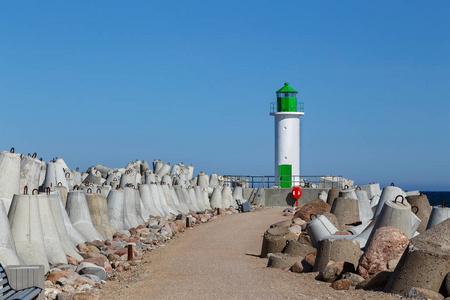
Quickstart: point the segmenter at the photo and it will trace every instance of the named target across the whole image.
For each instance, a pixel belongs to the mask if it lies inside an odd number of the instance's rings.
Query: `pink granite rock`
[[[373,234],[364,253],[359,260],[358,271],[361,276],[366,279],[379,272],[388,270],[388,263],[392,260],[399,260],[403,254],[409,243],[409,240],[405,234],[399,229],[392,227],[383,227],[376,230]]]

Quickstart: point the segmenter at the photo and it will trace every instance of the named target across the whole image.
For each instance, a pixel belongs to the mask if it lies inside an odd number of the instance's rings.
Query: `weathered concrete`
[[[445,221],[427,230],[423,233],[411,239],[408,248],[404,253],[385,289],[385,291],[406,296],[409,290],[413,287],[424,288],[435,292],[439,292],[446,295],[444,279],[447,274],[450,270],[450,219]]]
[[[296,200],[292,196],[291,191],[292,193],[292,188],[266,188],[264,194],[264,198],[261,203],[267,206],[295,206]],[[329,189],[311,188],[302,188],[302,195],[298,202],[299,205],[308,203],[317,198],[318,193],[323,191],[328,193]],[[237,189],[238,187],[234,188]]]
[[[261,258],[265,258],[268,253],[281,253],[284,248],[289,240],[296,240],[295,235],[287,229],[289,227],[275,227],[267,230],[264,234],[261,253],[260,256]]]
[[[122,189],[116,190],[118,189],[112,189],[107,198],[108,211],[108,215],[110,220],[110,227],[113,233],[120,232],[125,229],[124,222],[124,193]],[[142,185],[138,188],[141,190],[144,185]],[[149,190],[148,185],[147,188]]]
[[[19,195],[14,195],[8,215],[11,230],[18,256],[28,265],[44,265],[45,272],[49,272],[49,267],[47,255],[45,249],[43,232],[39,212],[38,195]]]
[[[334,201],[330,212],[334,214],[337,218],[339,222],[341,229],[345,229],[349,227],[345,224],[349,224],[360,221],[359,206],[359,202],[356,198],[351,198],[337,197]]]
[[[7,213],[10,207],[13,196],[20,193],[20,154],[17,154],[5,151],[0,152],[0,200],[3,200]]]
[[[89,193],[85,195],[91,218],[93,225],[102,236],[104,240],[108,239],[112,239],[114,233],[111,228],[110,225],[108,213],[107,199],[104,195],[95,193],[89,195]]]
[[[301,235],[297,241],[291,240],[293,241],[288,241],[285,247],[282,251],[282,253],[292,254],[293,255],[305,257],[309,254],[315,252],[316,250],[312,245],[310,239],[306,237],[308,236]]]
[[[47,164],[46,174],[45,176],[44,187],[63,186],[69,189],[65,175],[65,172],[62,165],[60,163],[56,162],[50,162],[48,163]]]
[[[319,271],[326,267],[330,261],[341,262],[347,262],[353,264],[355,269],[363,252],[360,249],[360,245],[356,242],[351,240],[341,239],[325,239],[320,241],[317,250],[317,254],[314,266],[314,271]]]
[[[326,237],[332,235],[338,231],[338,230],[324,215],[320,215],[314,218],[307,222],[306,229],[308,233],[311,240],[312,245],[317,248],[319,246],[319,242]]]
[[[450,218],[450,208],[448,207],[444,207],[434,206],[432,209],[427,226],[427,229],[431,228],[444,221]]]
[[[0,233],[0,262],[4,267],[8,265],[19,265],[20,261],[18,256],[11,231],[6,209],[4,205],[2,200],[0,200],[0,226],[1,230]]]
[[[39,182],[41,171],[41,161],[33,157],[29,156],[23,156],[20,165],[20,191],[23,191],[26,185],[30,192],[35,189],[39,189]]]
[[[335,188],[331,188],[328,192],[327,199],[327,203],[331,206],[332,206],[335,199],[339,196],[340,188],[338,187],[333,187]]]
[[[268,257],[268,262],[267,267],[276,268],[280,268],[290,267],[297,262],[299,262],[304,258],[302,257],[290,254],[282,253],[270,253],[266,256]]]
[[[425,194],[419,194],[421,195],[407,196],[406,199],[410,204],[412,208],[413,212],[415,212],[417,216],[421,221],[421,223],[418,228],[417,230],[420,234],[426,230],[432,209],[427,197]],[[416,205],[417,209],[414,207]]]

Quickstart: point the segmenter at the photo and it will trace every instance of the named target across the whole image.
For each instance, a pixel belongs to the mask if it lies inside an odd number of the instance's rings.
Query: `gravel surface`
[[[315,280],[316,273],[297,274],[276,269],[266,268],[267,260],[259,258],[263,234],[271,224],[290,218],[282,216],[282,208],[275,208],[249,213],[222,216],[205,224],[196,227],[178,235],[165,246],[154,250],[146,254],[143,261],[134,270],[120,273],[115,281],[109,282],[102,287],[101,299],[269,299],[398,299],[396,295],[358,290],[336,291],[327,283]]]

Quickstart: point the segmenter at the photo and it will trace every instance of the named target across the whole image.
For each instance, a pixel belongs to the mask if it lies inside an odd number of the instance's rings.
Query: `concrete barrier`
[[[375,196],[371,199],[370,204],[371,208],[373,208],[378,205],[380,198],[380,196]]]
[[[174,200],[175,205],[180,213],[185,214],[189,213],[189,209],[188,209],[187,205],[183,205],[179,200],[178,196],[173,186],[169,186],[169,190],[172,196],[173,202]]]
[[[165,199],[173,214],[177,214],[181,211],[179,211],[179,207],[177,207],[170,191],[169,185],[168,185],[164,183],[161,186],[162,189],[164,194]]]
[[[292,195],[292,188],[264,188],[263,199],[261,199],[261,203],[267,206],[295,206],[296,202]],[[310,202],[316,199],[318,194],[323,191],[327,192],[330,190],[323,188],[301,188],[302,192],[302,195],[298,202],[299,205],[305,204]]]
[[[46,174],[44,182],[44,187],[48,187],[50,188],[56,186],[63,186],[69,189],[66,179],[65,174],[65,172],[61,164],[56,162],[48,162],[47,165]]]
[[[202,188],[199,186],[194,186],[194,188],[193,188],[197,202],[197,205],[200,210],[201,211],[205,211],[207,208],[204,201],[203,197]]]
[[[210,204],[210,202],[209,195],[207,190],[202,188],[203,200],[205,205],[207,209],[211,210],[212,208]]]
[[[386,186],[388,187],[384,187],[382,192],[376,209],[374,213],[374,217],[380,214],[383,208],[384,204],[388,201],[394,201],[395,198],[399,195],[405,196],[404,195],[403,191],[399,188],[394,186]]]
[[[426,229],[430,216],[432,209],[427,197],[425,194],[418,194],[420,195],[407,196],[406,199],[410,204],[412,208],[413,212],[415,212],[417,216],[421,221],[420,225],[417,230],[420,233],[424,232]]]
[[[362,254],[362,252],[358,243],[352,240],[340,239],[325,239],[320,241],[317,250],[317,255],[316,257],[313,271],[316,272],[320,271],[325,268],[330,261],[339,262],[344,261],[353,264],[355,269],[358,265],[359,260]]]
[[[124,191],[121,189],[112,189],[107,197],[108,215],[110,222],[110,227],[113,233],[120,232],[125,230],[124,221],[124,205],[125,207],[124,198]],[[143,185],[138,188],[141,190]],[[148,185],[147,188],[148,190]]]
[[[375,230],[381,227],[391,226],[401,230],[405,233],[408,238],[411,238],[415,232],[413,230],[416,225],[411,223],[411,207],[409,203],[405,201],[402,195],[400,195],[393,200],[395,201],[386,200],[375,224],[374,229]]]
[[[52,210],[50,205],[50,201],[56,201],[57,206],[59,200],[57,195],[50,195],[50,191],[48,189],[48,193],[39,194],[38,198],[40,218],[42,227],[44,241],[44,245],[48,260],[50,264],[54,265],[63,264],[67,264],[67,259],[66,254],[60,239],[59,233],[56,227],[57,225],[55,222]]]
[[[373,183],[375,184],[364,185],[359,187],[364,191],[366,191],[369,199],[371,199],[375,196],[379,196],[381,195],[381,191],[380,186],[378,183]]]
[[[196,212],[202,211],[204,210],[200,208],[199,204],[199,200],[197,199],[195,191],[193,187],[188,187],[187,190],[192,203],[196,210]]]
[[[3,267],[10,265],[19,265],[20,263],[19,257],[18,257],[12,234],[6,210],[2,200],[0,200],[0,229],[1,227],[0,236],[0,262]]]
[[[183,192],[183,188],[182,187],[178,185],[174,185],[173,187],[177,197],[180,203],[180,205],[183,209],[183,211],[186,215],[190,210],[189,207],[185,198],[185,196]]]
[[[71,240],[67,231],[63,215],[63,211],[64,209],[61,202],[61,197],[58,191],[54,191],[56,192],[51,192],[48,196],[48,200],[52,213],[55,226],[59,236],[60,241],[66,255],[75,258],[78,262],[84,259],[78,254],[77,250]]]
[[[427,230],[450,218],[450,208],[445,207],[433,206],[432,209],[427,226]]]
[[[93,185],[97,185],[101,184],[102,175],[101,172],[95,169],[91,169],[91,170],[88,175],[83,181],[83,183],[87,183],[85,182],[92,183]]]
[[[231,187],[229,185],[225,185],[222,190],[222,206],[225,208],[234,207],[238,206],[235,203],[234,199],[233,199]]]
[[[101,234],[94,228],[90,214],[89,209],[84,192],[80,190],[76,190],[68,193],[68,198],[66,206],[66,210],[74,228],[88,241],[92,241],[96,240],[100,241],[104,239]]]
[[[327,198],[326,202],[331,206],[332,206],[334,201],[339,195],[340,187],[336,187],[332,188],[328,191]]]
[[[23,191],[26,186],[30,192],[35,189],[39,189],[39,182],[41,171],[41,165],[42,167],[41,161],[35,158],[36,153],[31,156],[23,156],[20,165],[20,186],[18,190]]]
[[[339,222],[341,229],[345,229],[349,228],[348,224],[354,223],[360,221],[359,206],[359,202],[356,198],[356,195],[353,190],[353,193],[349,194],[343,194],[346,195],[350,195],[355,196],[355,198],[350,198],[338,197],[334,200],[333,205],[330,212],[334,214],[337,218]]]
[[[126,231],[132,228],[135,228],[141,224],[139,223],[136,208],[136,201],[135,192],[134,188],[130,187],[124,187],[124,213],[125,219],[126,221],[124,223]]]
[[[360,219],[363,223],[372,219],[373,217],[373,212],[371,208],[370,201],[368,197],[367,192],[364,190],[355,190],[358,202]]]
[[[40,161],[41,166],[39,180],[39,186],[43,186],[45,180],[46,168],[46,164],[47,166],[46,162]]]
[[[199,209],[195,206],[193,204],[190,198],[189,192],[188,192],[187,188],[181,188],[182,193],[188,207],[191,212],[197,212],[198,210]]]
[[[288,230],[288,227],[276,227],[268,229],[264,234],[263,239],[262,247],[260,257],[262,258],[266,258],[268,253],[281,253],[285,247],[288,241],[297,240],[295,236],[292,232]]]
[[[107,200],[105,196],[101,194],[97,193],[86,193],[85,195],[87,204],[89,209],[89,211],[94,228],[101,234],[104,240],[108,239],[112,239],[112,235],[115,233],[111,229],[108,215],[108,211]]]
[[[221,209],[225,208],[222,204],[222,192],[220,187],[215,187],[211,197],[211,201],[210,204],[213,209],[217,209],[217,208]]]
[[[148,220],[149,216],[149,214],[145,208],[143,209],[142,210],[143,206],[138,189],[133,188],[134,192],[135,202],[135,207],[137,219],[139,225],[143,225]]]
[[[28,265],[43,265],[46,273],[49,271],[49,267],[47,255],[44,244],[44,239],[39,210],[39,202],[38,195],[21,195],[15,194],[13,197],[8,215],[11,231],[14,241],[17,255]]]
[[[151,193],[151,195],[155,205],[157,208],[161,216],[167,216],[166,212],[163,209],[160,199],[158,187],[156,183],[150,183],[149,186]]]
[[[248,202],[246,201],[248,200],[244,199],[243,192],[243,188],[239,186],[237,186],[233,189],[232,196],[234,201],[239,200],[242,202],[240,203]]]
[[[398,294],[405,296],[412,287],[428,289],[429,290],[446,294],[444,281],[447,274],[450,270],[450,255],[449,251],[450,247],[450,218],[427,230],[421,234],[411,239],[408,247],[399,262],[385,288],[386,292]]]
[[[167,201],[165,197],[164,192],[161,185],[157,185],[158,193],[159,191],[159,196],[161,204],[166,216],[168,216],[173,215],[171,214],[177,215],[178,213],[176,209],[172,209],[167,203]]]
[[[219,186],[219,182],[217,174],[213,173],[210,175],[209,182],[209,187],[214,189],[215,188]]]
[[[312,245],[316,248],[319,246],[319,242],[324,238],[334,234],[339,230],[323,215],[319,215],[307,222],[306,229],[311,240]]]
[[[86,239],[74,228],[72,223],[64,206],[60,202],[60,207],[63,218],[64,224],[69,238],[73,245],[76,246],[85,242],[86,242]]]
[[[170,171],[171,167],[169,163],[164,164],[157,172],[154,172],[161,177],[167,174],[170,174]]]
[[[20,158],[20,154],[14,154],[14,148],[12,148],[10,152],[4,151],[0,152],[0,200],[2,200],[4,204],[6,211],[9,211],[11,204],[13,196],[20,193],[20,166],[21,162]]]
[[[128,169],[121,175],[120,184],[120,188],[124,188],[127,186],[131,185],[135,187],[137,186],[137,179],[136,177],[137,173],[135,169]]]
[[[67,202],[68,190],[66,187],[62,186],[58,186],[50,188],[51,192],[56,192],[59,194],[59,198],[64,207],[66,207],[65,206]]]
[[[109,172],[113,171],[112,170],[112,169],[103,165],[97,164],[95,167],[95,169],[99,171],[101,174],[102,178],[106,179],[108,176]]]
[[[156,206],[152,198],[152,195],[150,190],[150,186],[147,184],[141,184],[143,185],[139,185],[139,193],[145,208],[146,208],[150,215],[155,216],[164,216],[159,211]]]

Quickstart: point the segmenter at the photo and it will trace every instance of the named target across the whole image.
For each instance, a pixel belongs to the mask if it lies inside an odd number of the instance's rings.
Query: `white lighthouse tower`
[[[300,167],[300,117],[304,115],[304,108],[302,102],[297,102],[297,96],[298,92],[291,88],[287,82],[284,86],[276,92],[277,99],[277,103],[271,103],[271,110],[270,115],[275,116],[275,184],[282,188],[289,188],[293,185],[299,185]]]

